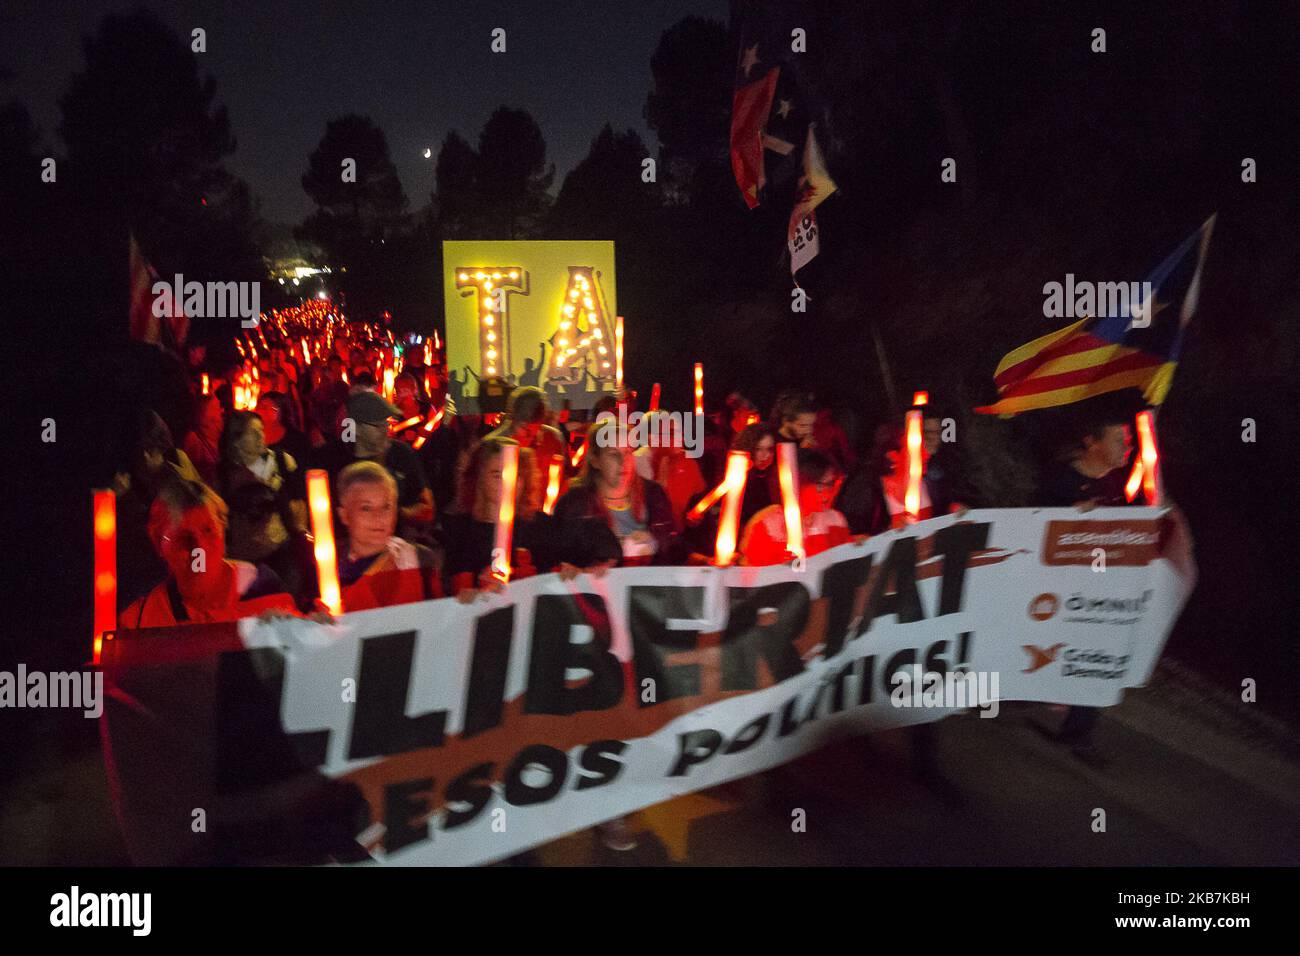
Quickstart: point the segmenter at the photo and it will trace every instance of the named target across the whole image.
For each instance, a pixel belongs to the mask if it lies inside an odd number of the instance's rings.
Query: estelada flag
[[[774,45],[765,37],[754,34],[766,32],[765,25],[756,25],[747,18],[741,35],[740,54],[735,83],[730,134],[730,156],[734,175],[746,204],[752,209],[759,205],[761,193],[766,184],[764,141],[781,67],[774,54]],[[745,16],[758,9],[752,3]],[[786,148],[793,149],[793,144],[785,143]]]
[[[1137,301],[1129,311],[1085,319],[1014,349],[1002,359],[993,375],[1000,399],[994,405],[975,408],[977,413],[1011,415],[1025,411],[1068,404],[1108,392],[1129,388],[1141,388],[1147,405],[1160,405],[1168,393],[1188,326],[1198,304],[1201,274],[1216,217],[1212,215],[1198,230],[1186,239],[1147,277],[1151,298]]]
[[[787,236],[793,274],[818,253],[817,226],[813,210],[837,188],[827,172],[814,132],[812,98],[800,83],[791,44],[791,27],[795,20],[781,2],[748,2],[741,5],[739,55],[734,89],[730,147],[733,172],[746,204],[752,209],[759,205],[766,185],[797,185]]]
[[[129,334],[132,339],[178,352],[187,338],[189,322],[181,302],[175,301],[169,285],[158,297],[158,308],[155,309],[154,283],[161,281],[156,271],[142,253],[132,233],[129,244],[130,294],[129,321]]]
[[[818,229],[814,209],[838,188],[826,170],[816,138],[814,124],[809,123],[803,153],[804,174],[800,178],[798,191],[788,226],[788,245],[791,261],[791,273],[795,273],[819,253]]]

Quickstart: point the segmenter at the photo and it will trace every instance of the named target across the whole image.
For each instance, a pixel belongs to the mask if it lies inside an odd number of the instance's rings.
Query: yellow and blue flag
[[[1014,349],[1001,360],[993,376],[1000,397],[995,404],[974,409],[979,413],[1006,415],[1067,404],[1125,388],[1140,388],[1148,405],[1160,405],[1168,393],[1189,323],[1197,308],[1203,266],[1216,217],[1212,215],[1199,229],[1180,244],[1150,275],[1143,287],[1150,290],[1127,311],[1087,318]]]

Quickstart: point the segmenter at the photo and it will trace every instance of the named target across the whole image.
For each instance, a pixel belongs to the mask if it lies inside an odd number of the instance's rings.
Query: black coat
[[[556,560],[584,567],[607,561],[622,562],[623,554],[620,542],[609,525],[605,510],[594,486],[575,483],[557,502],[554,517],[558,530],[554,555]],[[670,502],[665,491],[657,483],[643,480],[647,529],[656,541],[656,551],[652,563],[660,565],[673,563],[677,559],[678,539]]]

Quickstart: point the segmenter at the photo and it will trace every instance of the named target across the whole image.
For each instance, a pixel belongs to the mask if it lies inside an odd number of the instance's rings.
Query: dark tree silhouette
[[[661,205],[662,191],[657,182],[643,182],[643,161],[649,157],[649,151],[635,131],[616,132],[607,124],[594,140],[587,156],[566,176],[551,212],[549,232],[557,238],[606,238],[620,242],[636,242],[641,239]]]
[[[308,167],[302,178],[303,188],[319,208],[295,231],[299,237],[320,244],[335,265],[350,269],[359,268],[377,245],[383,244],[405,225],[405,212],[408,202],[391,159],[384,134],[368,117],[348,115],[328,122],[323,137],[309,158]],[[355,162],[355,182],[344,180],[346,159]]]
[[[720,183],[722,172],[729,176],[729,129],[734,62],[726,26],[720,22],[692,16],[680,21],[664,32],[651,59],[652,87],[643,110],[644,119],[659,140],[659,162],[670,201],[686,202],[710,191]]]
[[[480,238],[525,239],[539,235],[550,200],[548,192],[554,177],[554,167],[546,163],[546,144],[541,132],[531,114],[501,105],[490,117],[480,134],[477,155],[476,190],[482,219],[480,225],[491,231]]]
[[[477,209],[477,192],[476,181],[478,157],[472,146],[453,130],[447,134],[439,151],[435,176],[435,191],[431,199],[436,223],[442,239],[468,239],[475,228],[475,216]]]
[[[191,49],[152,13],[141,11],[125,15],[110,14],[84,42],[86,69],[75,75],[63,100],[60,131],[67,147],[67,178],[76,191],[79,211],[103,213],[105,219],[132,228],[160,271],[178,270],[196,278],[255,279],[262,268],[253,237],[257,213],[246,186],[228,173],[220,163],[236,149],[225,108],[217,103],[215,80],[201,75]]]

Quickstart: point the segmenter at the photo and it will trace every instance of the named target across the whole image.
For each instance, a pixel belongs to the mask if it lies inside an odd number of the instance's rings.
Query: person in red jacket
[[[346,531],[345,541],[338,551],[338,572],[343,608],[347,612],[428,600],[443,597],[439,555],[430,549],[395,536],[398,514],[398,494],[396,480],[383,466],[371,461],[357,461],[340,470],[337,482],[338,515]]]
[[[225,559],[224,533],[215,497],[199,483],[176,479],[165,483],[150,507],[147,535],[170,571],[167,580],[127,607],[119,617],[119,626],[125,629],[161,627],[187,623],[227,622],[273,610],[296,613],[295,603],[273,571],[261,565]]]
[[[851,540],[847,520],[832,506],[842,477],[828,456],[813,449],[800,449],[798,455],[798,493],[802,520],[804,556],[810,557]],[[791,560],[783,504],[777,503],[758,511],[746,525],[739,546],[743,564],[754,566],[781,564]]]

